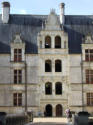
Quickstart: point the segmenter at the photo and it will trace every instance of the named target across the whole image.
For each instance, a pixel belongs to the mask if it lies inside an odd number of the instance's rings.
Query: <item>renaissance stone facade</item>
[[[60,15],[57,15],[55,11],[52,9],[49,15],[24,15],[10,14],[10,4],[7,2],[3,2],[2,4],[3,10],[2,8],[2,13],[0,16],[0,111],[4,111],[10,114],[17,113],[24,113],[28,111],[33,111],[35,116],[40,116],[38,115],[44,116],[44,111],[46,116],[54,116],[58,117],[65,116],[65,110],[69,107],[73,111],[78,112],[84,110],[93,113],[93,52],[93,16],[77,16],[65,15],[64,11],[65,9],[65,4],[63,3],[60,4]]]

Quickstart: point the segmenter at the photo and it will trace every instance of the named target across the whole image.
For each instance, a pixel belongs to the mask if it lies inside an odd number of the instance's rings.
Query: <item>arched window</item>
[[[61,65],[61,60],[56,60],[55,63],[55,72],[61,72],[62,70],[62,65],[61,67],[62,63]]]
[[[62,94],[62,83],[58,82],[55,84],[55,94],[59,95]]]
[[[52,93],[52,83],[49,82],[45,84],[45,94],[47,95],[51,95]]]
[[[55,39],[55,48],[61,48],[61,37],[60,36],[56,36]]]
[[[51,37],[50,36],[46,36],[45,39],[45,48],[51,48]]]
[[[51,72],[52,70],[51,66],[52,68],[51,60],[46,60],[45,63],[45,72]]]
[[[63,108],[62,108],[61,104],[57,104],[59,105],[56,105],[56,116],[58,117],[62,117],[63,112]]]

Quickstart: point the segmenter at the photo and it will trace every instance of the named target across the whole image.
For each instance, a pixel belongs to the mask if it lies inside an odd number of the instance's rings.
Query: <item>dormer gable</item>
[[[20,34],[17,33],[17,35],[16,33],[12,41],[11,42],[11,61],[18,62],[24,61],[25,59],[25,43],[22,39]]]
[[[45,26],[45,30],[61,30],[59,18],[58,18],[57,14],[56,14],[54,9],[52,9],[46,21]]]
[[[85,36],[85,43],[89,44],[93,44],[93,36],[89,34]]]
[[[22,43],[22,40],[19,34],[16,34],[13,42],[16,43]]]

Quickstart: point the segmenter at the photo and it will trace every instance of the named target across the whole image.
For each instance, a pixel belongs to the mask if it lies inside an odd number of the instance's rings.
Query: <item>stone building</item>
[[[51,11],[49,15],[24,15],[10,14],[10,3],[6,2],[2,2],[2,13],[0,16],[0,111],[4,111],[10,114],[17,113],[23,113],[29,111],[33,111],[36,116],[40,115],[44,116],[44,112],[46,112],[46,116],[58,116],[56,117],[64,116],[66,108],[69,107],[71,110],[76,112],[84,110],[93,113],[93,52],[93,16],[87,16],[65,15],[65,4],[63,3],[60,4],[60,15],[57,15],[53,9]]]

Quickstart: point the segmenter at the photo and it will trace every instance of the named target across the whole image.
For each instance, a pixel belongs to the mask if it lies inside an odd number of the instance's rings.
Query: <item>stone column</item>
[[[61,48],[64,48],[64,39],[62,35],[61,38]]]
[[[52,59],[52,73],[54,76],[55,72],[55,59]]]
[[[43,36],[42,39],[42,48],[45,48],[45,36]]]
[[[52,93],[53,91],[52,95],[55,96],[55,82],[53,82],[52,85]]]
[[[54,50],[55,46],[55,38],[53,34],[51,37],[51,48],[53,48]]]
[[[52,116],[55,117],[56,116],[56,112],[55,105],[53,105],[52,109],[53,107]]]

